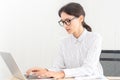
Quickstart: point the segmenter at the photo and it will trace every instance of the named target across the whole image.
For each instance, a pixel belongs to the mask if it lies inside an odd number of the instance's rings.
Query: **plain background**
[[[57,48],[59,44],[60,40],[68,35],[64,29],[64,28],[60,27],[58,23],[60,19],[58,15],[58,11],[62,6],[71,1],[78,2],[83,6],[86,13],[85,21],[88,24],[92,27],[94,32],[97,32],[101,34],[103,38],[103,44],[102,49],[115,50],[119,50],[120,48],[120,11],[119,6],[120,0],[0,0],[0,51],[10,52],[12,54],[16,61],[20,69],[24,72],[29,68],[35,66],[46,67],[50,67],[57,53]],[[6,70],[5,66],[6,66],[0,56],[0,77],[5,75],[3,74],[7,72],[5,72],[4,69]]]

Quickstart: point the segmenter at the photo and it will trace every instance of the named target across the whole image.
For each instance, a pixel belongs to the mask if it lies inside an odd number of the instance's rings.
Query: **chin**
[[[68,34],[72,34],[72,32],[67,31]]]
[[[74,33],[70,30],[66,30],[68,34],[71,34]]]

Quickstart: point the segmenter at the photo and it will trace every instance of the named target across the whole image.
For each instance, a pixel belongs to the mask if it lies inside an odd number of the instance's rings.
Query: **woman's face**
[[[61,15],[61,20],[63,23],[63,25],[66,30],[69,34],[73,34],[78,32],[79,31],[83,29],[80,29],[84,27],[82,27],[83,15],[81,18],[81,16],[77,18],[77,17],[70,15],[66,14],[68,13],[62,12]]]

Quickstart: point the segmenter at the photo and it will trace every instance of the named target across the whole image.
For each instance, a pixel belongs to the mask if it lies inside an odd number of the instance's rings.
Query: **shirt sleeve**
[[[87,56],[84,60],[83,65],[81,67],[69,69],[63,69],[64,73],[65,73],[65,77],[75,77],[82,76],[80,77],[89,76],[93,75],[94,68],[96,67],[99,61],[99,59],[101,52],[101,45],[102,39],[101,41],[101,36],[100,36],[98,37],[95,39],[94,39],[93,43],[89,49],[88,48]]]

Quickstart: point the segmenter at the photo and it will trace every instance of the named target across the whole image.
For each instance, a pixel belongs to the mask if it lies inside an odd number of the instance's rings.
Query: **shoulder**
[[[84,40],[83,39],[83,43],[84,43],[86,47],[90,48],[92,44],[93,45],[99,45],[100,44],[101,46],[102,42],[102,37],[99,33],[95,32],[87,32]]]
[[[102,37],[99,33],[95,32],[87,32],[86,38],[89,39],[90,39],[94,40],[92,39],[97,40],[95,39],[99,40],[98,39],[102,40]]]
[[[93,43],[97,44],[102,43],[102,37],[99,33],[95,32],[89,32],[87,31],[83,41],[83,43],[87,45],[88,46],[94,45],[93,44]]]

